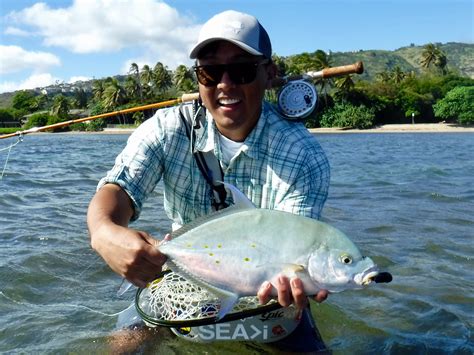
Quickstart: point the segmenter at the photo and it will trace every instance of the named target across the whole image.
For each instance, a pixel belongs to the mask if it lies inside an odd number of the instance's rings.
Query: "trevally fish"
[[[235,201],[240,200],[238,204],[192,222],[173,233],[171,240],[162,242],[157,248],[168,257],[168,265],[175,272],[216,294],[222,303],[217,318],[222,318],[242,296],[255,296],[260,286],[265,280],[275,284],[279,275],[284,275],[290,278],[296,276],[301,278],[306,295],[315,295],[321,288],[333,292],[362,288],[372,282],[390,282],[392,278],[388,272],[380,273],[377,267],[371,259],[362,255],[356,246],[343,232],[321,221],[281,211],[264,209],[250,208],[251,204],[234,186],[225,184],[232,192]]]

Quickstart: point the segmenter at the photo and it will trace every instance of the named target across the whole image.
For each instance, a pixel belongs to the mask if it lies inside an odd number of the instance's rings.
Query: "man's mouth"
[[[240,99],[232,98],[221,98],[219,99],[218,100],[218,104],[221,106],[231,106],[240,103],[241,101]]]

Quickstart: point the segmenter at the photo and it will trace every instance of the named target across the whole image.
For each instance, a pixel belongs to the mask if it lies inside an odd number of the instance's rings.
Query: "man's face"
[[[234,141],[243,141],[255,126],[260,116],[264,93],[266,88],[270,87],[271,80],[274,76],[274,68],[273,64],[268,65],[267,64],[258,65],[256,78],[252,82],[245,84],[237,84],[232,81],[226,71],[216,85],[210,87],[199,84],[199,92],[204,105],[212,115],[221,134]],[[226,64],[237,63],[257,63],[262,62],[262,58],[251,55],[230,42],[222,41],[217,44],[216,49],[207,53],[202,57],[198,59],[198,65]]]

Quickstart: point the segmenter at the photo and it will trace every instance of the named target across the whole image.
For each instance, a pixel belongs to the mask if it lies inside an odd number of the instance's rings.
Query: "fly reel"
[[[309,82],[305,80],[292,80],[283,86],[278,95],[278,107],[280,112],[289,120],[296,121],[300,121],[309,116],[316,106],[317,102],[317,93],[315,87]]]

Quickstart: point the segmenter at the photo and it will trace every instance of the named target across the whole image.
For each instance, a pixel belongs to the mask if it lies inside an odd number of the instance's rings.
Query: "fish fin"
[[[217,316],[217,320],[221,319],[228,313],[232,310],[234,306],[237,302],[239,298],[240,297],[236,294],[231,292],[225,291],[220,294],[217,294],[221,303],[221,306],[218,312]]]
[[[124,278],[125,279],[123,279],[118,291],[117,292],[117,296],[120,297],[126,292],[134,285],[128,281],[128,280]]]
[[[280,274],[285,276],[289,278],[296,277],[300,274],[305,273],[307,271],[304,266],[300,264],[289,263],[285,263],[281,264],[282,263],[278,264],[273,264],[275,265],[268,264],[264,264],[256,266],[257,268],[261,267],[270,268],[274,267],[272,268],[275,270],[275,274]]]
[[[234,185],[227,183],[219,181],[220,182],[231,192],[233,200],[235,206],[241,209],[256,208],[255,206],[246,195],[245,195],[238,189]]]
[[[171,269],[197,285],[205,289],[216,296],[219,300],[221,306],[216,317],[218,321],[223,318],[227,313],[231,311],[233,307],[237,302],[239,298],[239,295],[230,291],[225,290],[212,285],[205,281],[193,275],[184,268],[174,261],[168,260],[167,259],[167,263],[170,268]]]
[[[171,233],[171,240],[165,243],[171,242],[176,243],[174,239],[184,234],[190,230],[195,228],[203,224],[216,218],[222,217],[228,214],[232,214],[242,210],[242,207],[233,205],[227,208],[211,213],[211,214],[198,217],[192,221],[184,225],[180,228],[176,230]],[[252,209],[256,208],[252,204]]]

